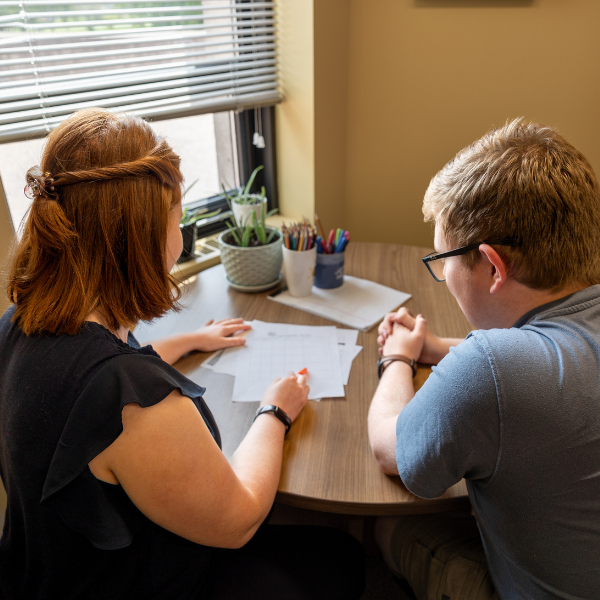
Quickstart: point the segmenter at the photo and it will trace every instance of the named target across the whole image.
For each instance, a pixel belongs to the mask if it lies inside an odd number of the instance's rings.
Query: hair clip
[[[33,200],[35,196],[32,188],[28,183],[24,188],[24,194],[28,199]]]

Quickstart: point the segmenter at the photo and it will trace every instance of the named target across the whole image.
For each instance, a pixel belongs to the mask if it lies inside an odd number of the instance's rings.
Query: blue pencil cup
[[[344,262],[345,252],[330,254],[317,254],[317,259],[315,271],[315,278],[314,285],[319,288],[326,289],[330,289],[339,287],[343,284],[344,268]]]

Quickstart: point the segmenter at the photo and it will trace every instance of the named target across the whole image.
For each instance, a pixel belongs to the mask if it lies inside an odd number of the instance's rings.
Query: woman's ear
[[[487,259],[491,279],[490,284],[490,294],[494,294],[498,292],[507,280],[508,276],[508,269],[506,264],[494,248],[486,244],[481,244],[479,247],[479,251],[483,256],[482,258]]]

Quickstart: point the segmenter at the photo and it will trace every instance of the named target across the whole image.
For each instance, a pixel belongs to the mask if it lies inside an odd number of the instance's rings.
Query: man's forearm
[[[415,395],[411,366],[403,362],[397,361],[389,364],[384,372],[371,404],[368,419],[369,438],[374,455],[381,469],[388,474],[398,474],[396,462],[396,422],[399,414]]]
[[[462,342],[465,338],[439,338],[432,335],[424,347],[423,352],[419,360],[421,363],[436,365],[449,353],[451,347],[456,346]]]

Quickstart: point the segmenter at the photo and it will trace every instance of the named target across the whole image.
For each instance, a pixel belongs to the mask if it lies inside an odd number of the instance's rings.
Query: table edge
[[[340,514],[371,516],[386,516],[433,513],[460,510],[468,510],[471,506],[468,495],[458,496],[447,498],[425,499],[417,499],[411,502],[362,502],[331,500],[304,496],[288,492],[278,491],[274,501],[294,507]]]

